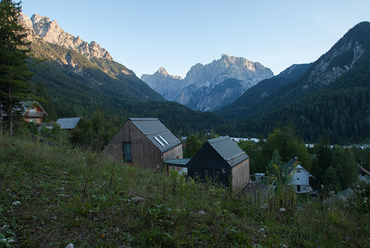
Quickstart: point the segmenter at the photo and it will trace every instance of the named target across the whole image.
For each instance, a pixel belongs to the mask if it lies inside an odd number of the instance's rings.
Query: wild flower
[[[366,196],[364,199],[364,203],[366,204],[368,200],[368,198]]]

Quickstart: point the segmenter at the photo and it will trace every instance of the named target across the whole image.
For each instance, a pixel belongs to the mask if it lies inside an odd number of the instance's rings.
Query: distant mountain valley
[[[191,67],[184,79],[180,77],[169,75],[165,68],[161,68],[152,75],[145,74],[140,78],[149,85],[153,89],[162,95],[166,99],[170,101],[175,101],[195,110],[206,111],[214,111],[234,101],[246,91],[264,79],[272,77],[273,73],[270,69],[257,62],[253,62],[241,57],[230,56],[224,53],[221,58],[205,65],[199,63]]]

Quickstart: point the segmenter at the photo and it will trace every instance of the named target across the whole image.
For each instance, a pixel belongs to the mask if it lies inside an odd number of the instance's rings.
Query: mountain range
[[[160,68],[157,72],[152,75],[145,74],[140,78],[160,94],[166,99],[171,101],[175,101],[195,110],[208,111],[214,111],[236,100],[239,96],[262,80],[273,76],[273,72],[258,62],[253,62],[241,57],[230,56],[224,53],[221,58],[205,65],[199,63],[191,67],[184,78],[169,75],[164,68]]]
[[[85,110],[99,108],[106,109],[110,109],[121,112],[129,102],[152,101],[166,101],[163,97],[154,91],[144,82],[137,77],[134,72],[122,65],[114,61],[109,52],[102,48],[95,42],[88,43],[63,31],[56,22],[49,19],[35,14],[30,18],[22,14],[21,21],[28,30],[28,38],[31,42],[32,57],[42,61],[32,63],[30,68],[35,73],[32,82],[36,83],[41,82],[49,95],[53,105],[58,113],[58,116],[63,117],[83,115],[92,112]]]
[[[221,58],[205,65],[197,64],[192,67],[184,78],[169,75],[163,67],[154,74],[141,76],[147,83],[137,77],[134,72],[114,60],[108,52],[95,42],[88,43],[63,31],[56,22],[34,14],[31,18],[22,15],[21,21],[29,30],[28,37],[32,42],[31,46],[30,69],[35,73],[31,83],[36,95],[48,100],[43,105],[52,118],[61,117],[88,116],[99,108],[113,117],[157,117],[179,136],[213,129],[217,134],[245,137],[255,137],[260,134],[267,135],[274,127],[289,125],[308,142],[316,142],[321,137],[327,137],[334,143],[368,142],[370,135],[369,91],[370,73],[370,22],[362,22],[351,29],[326,53],[312,64],[293,65],[275,77],[270,70],[259,63],[254,63],[242,58],[223,54]],[[194,111],[178,103],[179,102],[197,110],[211,110],[215,113]],[[166,90],[162,96],[150,87]]]
[[[35,74],[30,83],[35,96],[47,100],[40,102],[49,115],[46,120],[55,120],[61,117],[91,116],[95,111],[100,110],[106,113],[110,118],[118,121],[130,117],[153,117],[160,118],[165,125],[178,134],[192,133],[203,128],[208,130],[223,122],[222,118],[213,114],[197,112],[177,103],[167,101],[136,76],[134,72],[123,65],[113,60],[109,52],[95,42],[88,43],[66,32],[54,21],[47,17],[42,17],[36,14],[29,18],[22,13],[19,20],[27,30],[27,39],[31,41],[30,70]]]

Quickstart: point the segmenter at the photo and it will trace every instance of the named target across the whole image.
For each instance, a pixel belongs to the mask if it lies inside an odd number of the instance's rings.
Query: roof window
[[[161,135],[157,136],[167,145],[169,144]]]
[[[164,144],[156,137],[153,138],[162,146],[164,146]]]

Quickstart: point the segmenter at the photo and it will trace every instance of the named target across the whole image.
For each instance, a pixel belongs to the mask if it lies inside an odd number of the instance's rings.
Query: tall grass
[[[369,247],[369,219],[368,203],[363,204],[364,195],[358,196],[359,201],[355,204],[328,209],[320,202],[315,202],[308,199],[299,200],[288,192],[278,192],[266,201],[268,207],[261,209],[261,204],[248,194],[236,195],[214,184],[199,184],[185,179],[173,171],[168,175],[160,170],[144,170],[112,161],[101,154],[62,146],[51,146],[44,143],[34,142],[25,138],[21,139],[3,136],[0,141],[0,247],[64,247],[70,243],[78,247],[277,247]]]

